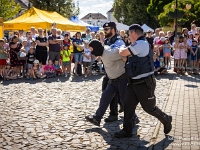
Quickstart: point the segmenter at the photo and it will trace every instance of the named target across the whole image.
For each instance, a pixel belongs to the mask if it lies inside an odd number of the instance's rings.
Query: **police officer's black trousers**
[[[117,92],[111,101],[110,106],[110,115],[114,116],[118,116],[118,102],[120,102],[119,93]],[[106,74],[103,79],[102,86],[102,92],[106,89],[109,79]]]
[[[132,132],[132,125],[133,121],[132,120],[135,112],[136,106],[138,105],[139,101],[141,105],[144,110],[145,111],[151,115],[154,116],[164,124],[168,122],[168,116],[159,109],[156,105],[156,99],[154,93],[156,85],[156,81],[154,75],[153,75],[144,79],[138,80],[131,80],[128,85],[126,91],[124,107],[124,115],[123,130],[129,133]]]

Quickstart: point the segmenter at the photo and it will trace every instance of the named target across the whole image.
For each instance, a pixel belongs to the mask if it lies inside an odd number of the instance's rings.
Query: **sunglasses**
[[[112,28],[104,28],[104,31],[107,31]]]

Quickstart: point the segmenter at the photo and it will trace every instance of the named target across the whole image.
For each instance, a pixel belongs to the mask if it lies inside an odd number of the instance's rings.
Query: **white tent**
[[[121,30],[129,30],[129,26],[121,23],[116,22],[117,29],[120,31]]]
[[[142,27],[145,33],[146,32],[149,30],[152,30],[150,31],[154,32],[154,30],[145,24],[143,24]]]

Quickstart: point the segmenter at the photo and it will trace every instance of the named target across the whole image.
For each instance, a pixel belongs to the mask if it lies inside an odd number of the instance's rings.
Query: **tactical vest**
[[[122,38],[117,34],[115,34],[111,39],[108,38],[104,41],[104,45],[108,45],[109,46],[113,44],[118,40]]]
[[[127,61],[125,65],[125,71],[127,75],[127,76],[131,78],[136,77],[143,74],[152,72],[153,71],[154,71],[153,54],[152,50],[151,49],[149,45],[149,54],[147,56],[143,57],[139,57],[136,55],[134,55],[130,50],[131,55],[127,57]],[[137,39],[137,41],[139,40],[143,40],[145,41],[144,37],[141,37]]]

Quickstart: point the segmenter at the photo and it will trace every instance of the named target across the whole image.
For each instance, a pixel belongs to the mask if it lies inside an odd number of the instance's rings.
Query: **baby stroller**
[[[98,62],[100,61],[95,60],[92,64],[91,66],[92,72],[95,72],[100,73],[101,71],[102,68],[102,71],[105,71],[102,61]]]

